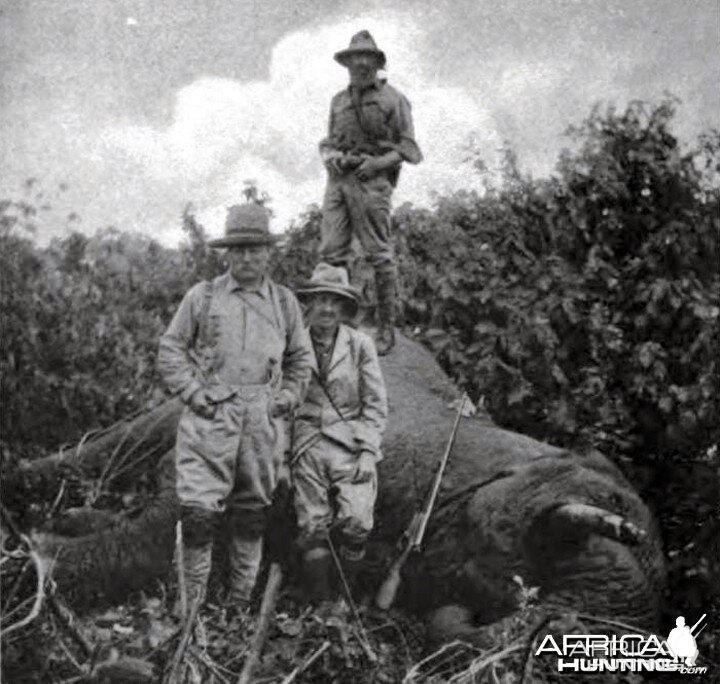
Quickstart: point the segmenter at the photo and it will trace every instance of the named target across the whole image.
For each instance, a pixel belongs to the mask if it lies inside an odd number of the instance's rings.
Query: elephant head
[[[538,587],[540,600],[551,605],[650,627],[656,622],[665,564],[655,521],[635,490],[615,465],[598,452],[576,454],[497,427],[486,417],[462,420],[455,447],[426,538],[422,559],[415,561],[407,583],[415,588],[406,595],[415,608],[426,611],[448,604],[460,605],[474,624],[490,623],[514,611],[519,602],[519,586]],[[425,350],[401,339],[398,362],[384,367],[392,411],[396,418],[387,431],[386,456],[380,472],[379,536],[398,534],[397,515],[407,519],[423,484],[428,482],[452,426],[451,388],[441,383],[442,374]]]
[[[583,457],[569,452],[514,467],[502,476],[477,489],[466,505],[464,519],[462,580],[465,591],[465,604],[483,621],[494,618],[493,613],[512,606],[518,588],[513,578],[522,577],[524,585],[540,587],[540,600],[556,606],[644,625],[652,625],[657,621],[658,599],[664,575],[661,550],[655,524],[649,512],[630,485],[610,463],[598,454]]]

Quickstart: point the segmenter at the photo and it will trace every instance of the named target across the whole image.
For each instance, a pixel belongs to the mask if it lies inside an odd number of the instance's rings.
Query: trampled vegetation
[[[573,448],[596,447],[611,457],[634,483],[660,519],[669,567],[668,615],[720,612],[719,542],[720,406],[720,133],[707,133],[692,149],[683,149],[671,132],[673,102],[651,107],[635,102],[625,112],[596,110],[571,133],[572,151],[564,153],[552,178],[534,179],[521,175],[509,154],[504,182],[481,195],[463,191],[439,198],[432,210],[403,206],[394,213],[406,331],[423,339],[447,371],[477,401],[483,401],[498,424]],[[189,240],[181,249],[168,249],[147,238],[110,228],[90,237],[75,233],[40,248],[30,229],[40,203],[31,184],[26,198],[0,203],[0,265],[3,343],[0,365],[3,469],[81,438],[84,433],[154,404],[162,397],[154,364],[157,340],[182,295],[192,283],[221,269],[218,257],[204,246],[204,232],[188,212],[182,218]],[[275,277],[291,285],[309,274],[315,261],[320,214],[314,209],[300,218],[275,256]],[[19,504],[14,512],[27,526],[38,523],[47,510],[24,510]],[[87,504],[89,492],[81,489],[66,494],[62,506]],[[111,492],[94,492],[94,505],[124,506]],[[3,492],[6,505],[14,506],[11,492]]]

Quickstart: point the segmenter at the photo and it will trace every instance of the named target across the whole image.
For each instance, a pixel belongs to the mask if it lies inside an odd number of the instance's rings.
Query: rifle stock
[[[382,610],[387,610],[392,606],[395,601],[399,587],[401,583],[401,571],[413,548],[409,542],[391,565],[386,577],[379,589],[376,595],[375,602],[377,607]]]

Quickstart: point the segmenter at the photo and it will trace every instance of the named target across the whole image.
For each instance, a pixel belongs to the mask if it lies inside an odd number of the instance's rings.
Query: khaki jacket
[[[293,440],[293,452],[297,457],[323,435],[341,444],[353,452],[371,451],[379,461],[381,457],[380,447],[387,419],[387,402],[386,391],[374,343],[368,335],[341,323],[338,331],[324,388],[317,370],[319,366],[316,359],[306,399],[296,411]]]
[[[290,290],[265,277],[257,289],[243,290],[230,274],[226,273],[210,282],[200,282],[187,292],[159,344],[158,367],[169,389],[187,402],[195,391],[201,388],[212,391],[218,403],[232,396],[232,387],[261,384],[278,380],[279,391],[286,394],[293,407],[301,402],[305,394],[314,357],[308,332],[303,323],[299,304]]]

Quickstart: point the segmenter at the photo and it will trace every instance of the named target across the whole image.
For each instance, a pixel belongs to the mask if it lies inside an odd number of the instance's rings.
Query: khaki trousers
[[[373,527],[373,511],[377,493],[377,476],[376,471],[368,482],[353,483],[357,462],[357,455],[338,443],[322,436],[295,459],[292,470],[294,493],[294,503],[298,521],[300,548],[311,548],[324,540],[332,528],[337,529],[348,543],[363,544]]]
[[[216,512],[222,511],[229,506],[235,519],[230,549],[230,601],[246,603],[250,598],[261,563],[263,529],[257,522],[264,519],[266,509],[271,505],[283,449],[282,422],[270,417],[269,410],[274,388],[270,384],[238,387],[233,397],[217,405],[215,416],[209,419],[199,416],[186,407],[180,419],[176,445],[176,487],[180,504]],[[209,574],[211,542],[203,549],[188,559],[188,574],[204,587]]]
[[[270,506],[277,481],[277,471],[282,459],[282,422],[269,417],[270,401],[274,391],[271,385],[238,386],[235,396],[217,405],[215,415],[209,419],[201,417],[186,406],[179,422],[176,446],[176,487],[180,505],[193,506],[216,512],[223,511],[228,503],[234,509],[256,511]]]
[[[394,263],[394,253],[390,238],[391,199],[393,188],[390,182],[383,174],[366,181],[361,181],[350,171],[340,176],[329,175],[323,203],[323,217],[321,229],[320,260],[333,264],[347,266],[352,260],[352,237],[356,236],[369,260],[375,268]]]

